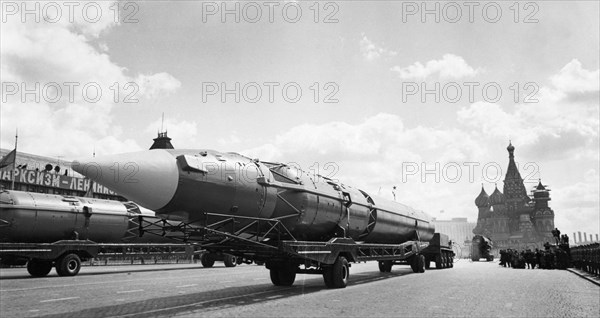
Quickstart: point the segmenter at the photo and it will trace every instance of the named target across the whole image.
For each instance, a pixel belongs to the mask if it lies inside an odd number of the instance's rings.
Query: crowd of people
[[[593,244],[582,245],[571,248],[571,254],[573,267],[583,270],[593,275],[600,276],[600,243],[591,243]]]
[[[500,266],[525,269],[533,269],[537,268],[542,269],[565,269],[570,266],[568,249],[558,248],[547,243],[546,242],[544,251],[537,248],[534,250],[528,249],[519,251],[515,249],[500,250]]]

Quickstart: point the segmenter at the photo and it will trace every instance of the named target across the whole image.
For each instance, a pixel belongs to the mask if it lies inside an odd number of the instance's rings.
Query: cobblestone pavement
[[[102,275],[103,268],[86,269],[77,277],[49,277],[40,279],[24,278],[22,274],[11,275],[16,269],[0,269],[0,316],[5,317],[18,317],[52,315],[63,317],[149,316],[206,317],[222,317],[239,316],[248,317],[313,316],[378,317],[382,316],[433,317],[445,316],[496,317],[600,317],[600,287],[568,271],[512,269],[499,267],[497,263],[459,261],[453,269],[429,270],[422,274],[415,274],[406,266],[395,266],[391,273],[380,273],[375,262],[355,264],[351,267],[350,285],[345,289],[325,289],[321,275],[299,275],[293,287],[275,287],[270,282],[267,269],[253,265],[244,265],[233,268],[216,267],[211,269],[195,268],[189,265],[175,265],[124,267],[116,273],[114,267]]]

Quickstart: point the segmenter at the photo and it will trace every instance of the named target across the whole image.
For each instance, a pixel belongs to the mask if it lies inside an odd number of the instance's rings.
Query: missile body
[[[333,237],[346,237],[370,243],[395,244],[417,239],[427,241],[433,236],[434,228],[428,215],[399,203],[372,196],[366,192],[318,175],[313,175],[281,163],[262,162],[234,153],[224,153],[211,150],[175,150],[156,149],[147,151],[87,159],[74,162],[72,167],[80,173],[118,193],[156,212],[161,217],[205,226],[217,223],[230,216],[237,217],[234,232],[251,234],[266,229],[254,226],[251,219],[279,219],[293,235],[284,239],[311,240],[327,240]]]
[[[0,243],[50,243],[62,240],[70,240],[74,239],[89,240],[100,243],[171,243],[174,241],[158,236],[148,235],[139,238],[138,227],[138,216],[143,215],[147,221],[159,221],[154,212],[139,206],[132,202],[123,202],[82,197],[66,196],[32,192],[10,191],[0,191]],[[156,226],[151,228],[155,230],[160,229]]]

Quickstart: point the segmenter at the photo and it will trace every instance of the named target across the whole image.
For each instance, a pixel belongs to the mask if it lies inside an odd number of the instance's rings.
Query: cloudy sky
[[[86,3],[29,2],[25,8],[20,2],[2,1],[1,35],[1,148],[13,149],[15,129],[19,129],[19,151],[68,159],[96,154],[109,154],[147,149],[161,126],[161,114],[165,116],[164,125],[176,148],[204,148],[238,152],[265,160],[290,162],[391,199],[394,185],[397,200],[423,210],[437,218],[467,217],[474,222],[478,213],[473,201],[483,185],[488,193],[501,186],[508,160],[506,147],[511,139],[521,173],[529,190],[540,179],[550,186],[557,226],[566,234],[577,230],[599,233],[599,6],[597,1],[479,2],[444,2],[376,1],[301,1],[236,3],[177,1],[96,2]]]

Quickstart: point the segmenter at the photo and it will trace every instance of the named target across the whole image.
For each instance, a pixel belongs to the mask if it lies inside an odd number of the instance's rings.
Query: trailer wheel
[[[436,255],[435,261],[436,267],[436,269],[441,269],[443,268],[442,257],[441,255]]]
[[[203,253],[201,257],[201,262],[202,266],[206,268],[210,268],[214,266],[215,260],[214,256],[210,253]]]
[[[81,268],[81,261],[78,255],[74,254],[67,254],[60,257],[56,262],[56,270],[59,276],[73,276],[77,275]]]
[[[393,264],[391,260],[387,260],[383,261],[379,261],[379,268],[380,272],[391,272],[391,271]]]
[[[224,256],[224,263],[226,267],[234,267],[237,265],[236,262],[236,257],[232,255],[226,254]],[[214,264],[214,261],[213,262]]]
[[[270,269],[270,277],[273,285],[278,286],[292,286],[295,280],[296,274],[296,269],[294,266],[289,268],[280,268]]]
[[[415,255],[412,257],[411,264],[411,269],[416,273],[424,273],[425,271],[425,267],[424,269],[425,263],[425,257],[422,255]]]
[[[52,263],[51,261],[47,261],[36,259],[32,259],[27,262],[27,269],[30,275],[34,277],[44,277],[48,275],[52,268]]]
[[[349,264],[347,260],[344,256],[339,256],[331,267],[325,268],[323,274],[325,283],[328,288],[346,288],[349,277]],[[391,263],[390,265],[390,271],[391,269]]]

